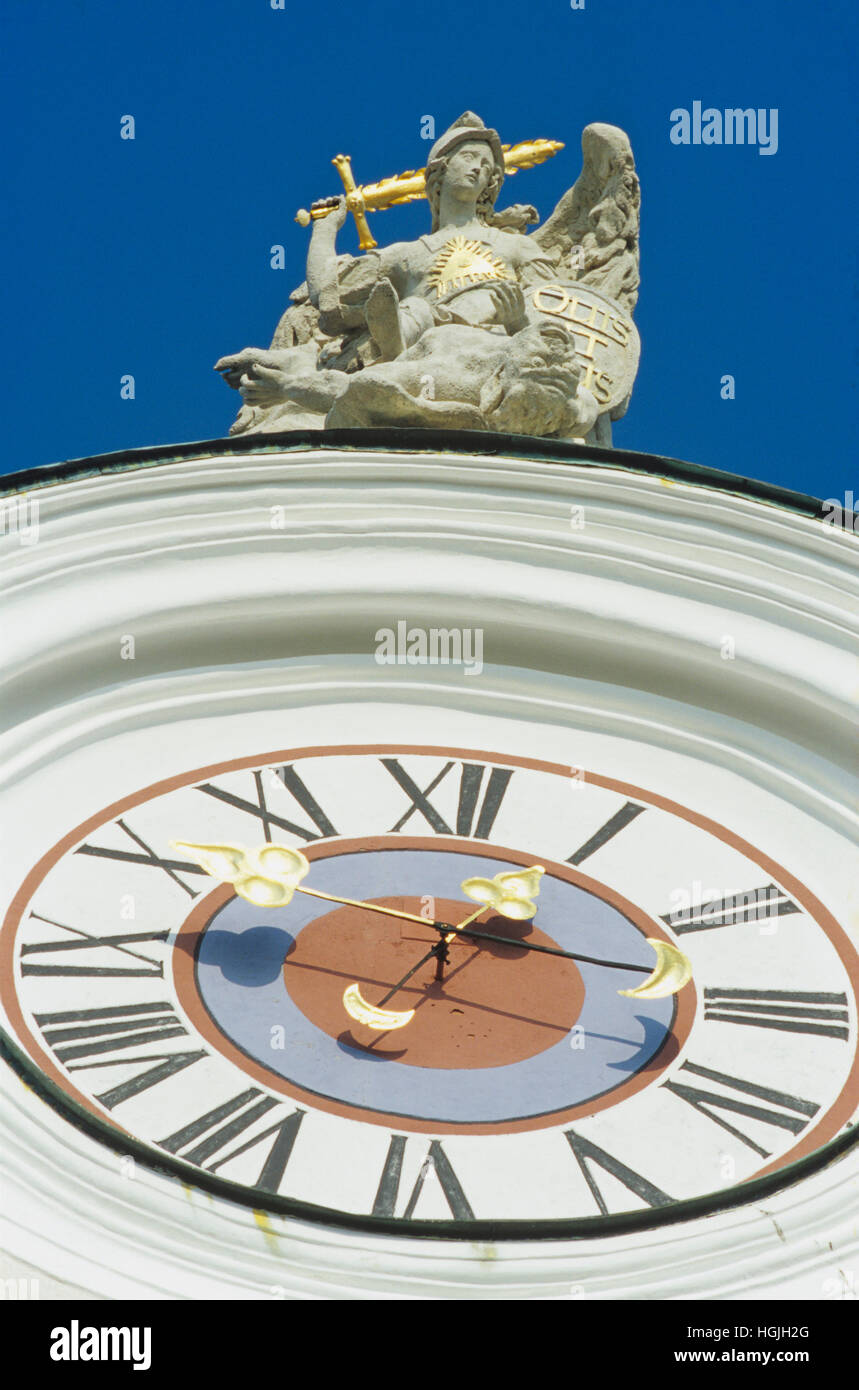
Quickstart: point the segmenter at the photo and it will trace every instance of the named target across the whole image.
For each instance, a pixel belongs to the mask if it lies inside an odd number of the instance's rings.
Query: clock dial
[[[203,1185],[224,1182],[238,1199],[327,1219],[398,1222],[408,1232],[421,1222],[565,1222],[635,1211],[670,1217],[678,1203],[730,1190],[817,1152],[849,1125],[855,1105],[857,956],[838,924],[800,881],[731,831],[648,790],[533,759],[459,749],[369,746],[268,752],[182,775],[135,794],[74,830],[42,860],[17,895],[3,930],[5,1007],[33,1068],[51,1078],[70,1113],[88,1112],[120,1148],[125,1144]],[[303,853],[310,868],[287,905],[268,905],[211,876],[185,845],[285,846]],[[443,922],[454,928],[479,910],[462,884],[542,865],[534,917],[516,921],[490,902],[472,924],[473,936],[452,934],[443,968],[433,952]],[[691,961],[693,980],[664,998],[633,994],[673,944]],[[371,1028],[347,1009],[343,996],[355,987],[359,999],[397,1015],[397,1027]]]

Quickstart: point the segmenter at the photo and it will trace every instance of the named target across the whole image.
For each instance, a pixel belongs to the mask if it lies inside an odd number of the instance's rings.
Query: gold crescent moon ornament
[[[415,1010],[401,1011],[390,1011],[373,1006],[364,999],[357,983],[353,983],[344,991],[343,1002],[345,1009],[353,1019],[375,1030],[386,1031],[401,1028],[408,1024],[414,1015]]]
[[[666,997],[679,992],[692,978],[692,967],[688,958],[673,944],[659,939],[647,938],[648,943],[656,950],[657,960],[651,975],[638,987],[631,989],[619,990],[618,994],[633,998],[657,998]]]

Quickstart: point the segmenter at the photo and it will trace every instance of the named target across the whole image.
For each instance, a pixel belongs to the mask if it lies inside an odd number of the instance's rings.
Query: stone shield
[[[625,414],[637,370],[640,353],[640,339],[633,321],[618,303],[587,285],[575,282],[549,281],[528,289],[525,294],[527,313],[532,322],[561,322],[574,334],[578,356],[584,373],[582,382],[596,397],[601,414],[608,413],[613,421]]]

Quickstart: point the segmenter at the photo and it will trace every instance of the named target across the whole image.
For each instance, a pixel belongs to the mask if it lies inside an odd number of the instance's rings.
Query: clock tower
[[[859,925],[855,865],[856,540],[812,498],[675,460],[612,448],[611,428],[629,402],[637,366],[638,182],[627,136],[610,125],[585,128],[582,177],[535,232],[531,206],[495,207],[505,174],[556,153],[558,141],[509,146],[468,111],[433,145],[426,169],[359,186],[344,155],[336,160],[347,193],[314,202],[306,274],[268,349],[248,348],[216,364],[243,402],[229,438],[92,458],[12,475],[4,493],[4,638],[0,900],[0,1119],[4,1134],[1,1243],[8,1286],[31,1277],[59,1298],[820,1299],[859,1254],[853,1195],[859,1173]],[[367,217],[407,197],[427,197],[432,225],[418,241],[377,247]],[[338,256],[335,237],[352,212],[363,254]]]
[[[5,1247],[10,1265],[94,1296],[189,1297],[397,1296],[516,1297],[818,1297],[855,1247],[848,1196],[856,1171],[856,960],[849,742],[856,542],[827,524],[812,500],[662,459],[577,445],[360,432],[349,438],[215,444],[93,460],[11,480],[38,508],[38,544],[7,538],[4,918],[2,960]]]

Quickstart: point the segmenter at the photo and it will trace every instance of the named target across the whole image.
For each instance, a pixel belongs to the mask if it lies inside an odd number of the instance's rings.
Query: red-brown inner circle
[[[436,1068],[480,1068],[505,1065],[536,1055],[562,1040],[576,1022],[584,1001],[584,983],[574,961],[521,949],[520,941],[556,947],[558,943],[528,922],[513,921],[486,911],[472,926],[509,939],[511,945],[453,939],[442,983],[435,981],[436,962],[430,959],[384,1007],[393,1011],[416,1010],[406,1026],[381,1033],[351,1019],[343,1004],[344,989],[356,982],[367,1003],[377,1006],[387,992],[440,938],[433,928],[344,906],[323,915],[301,930],[283,965],[286,987],[295,1004],[316,1026],[347,1044],[365,1047],[378,1056],[412,1065]],[[460,923],[476,909],[473,903],[434,899],[435,920]],[[373,904],[421,915],[422,899],[406,897],[373,898]]]

